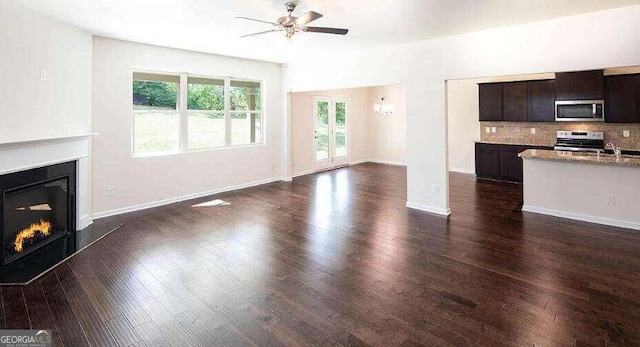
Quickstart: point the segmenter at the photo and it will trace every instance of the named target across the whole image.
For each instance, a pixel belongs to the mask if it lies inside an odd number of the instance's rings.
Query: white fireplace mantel
[[[0,175],[71,161],[77,161],[77,192],[76,196],[77,216],[77,226],[79,230],[85,228],[91,224],[89,175],[90,151],[91,137],[98,134],[92,133],[30,140],[11,141],[0,143]]]
[[[91,137],[98,134],[92,133],[40,139],[24,140],[0,143],[0,175],[64,162],[68,161],[75,160],[89,156],[90,152],[89,146]]]
[[[0,151],[10,149],[12,149],[37,146],[43,144],[48,144],[58,142],[63,142],[72,141],[78,139],[89,138],[93,136],[100,135],[97,133],[88,133],[84,134],[79,134],[73,135],[59,136],[47,138],[34,139],[18,140],[13,140],[2,142],[0,142]]]

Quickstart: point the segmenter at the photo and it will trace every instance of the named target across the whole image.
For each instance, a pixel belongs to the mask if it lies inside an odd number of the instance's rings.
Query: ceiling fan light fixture
[[[299,17],[292,16],[297,4],[294,2],[287,2],[285,5],[288,15],[280,18],[275,22],[266,21],[247,17],[236,17],[236,18],[269,24],[275,27],[274,29],[241,36],[242,37],[248,37],[261,35],[273,32],[284,31],[287,38],[292,38],[298,32],[306,32],[330,34],[345,35],[348,33],[348,29],[318,27],[306,26],[310,23],[323,17],[322,14],[312,11],[307,12]]]

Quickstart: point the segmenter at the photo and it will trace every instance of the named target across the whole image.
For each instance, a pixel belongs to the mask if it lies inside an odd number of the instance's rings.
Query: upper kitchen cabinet
[[[608,123],[635,123],[640,122],[640,74],[633,74],[629,75],[618,75],[605,77],[605,121]]]
[[[504,121],[519,122],[526,122],[528,118],[528,107],[527,86],[527,82],[511,82],[509,83],[503,83],[502,87],[503,93],[503,112],[502,116]]]
[[[555,88],[556,100],[562,101],[573,100],[600,100],[604,98],[604,79],[603,70],[596,70],[592,71],[568,72],[560,73],[556,73]]]
[[[503,121],[503,99],[502,84],[498,83],[479,84],[479,121]]]
[[[528,96],[528,121],[533,122],[555,122],[555,80],[541,80],[539,81],[531,81],[527,82]]]

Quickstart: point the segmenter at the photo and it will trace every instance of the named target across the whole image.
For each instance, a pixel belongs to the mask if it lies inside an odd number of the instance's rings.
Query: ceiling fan
[[[241,19],[259,22],[272,25],[273,29],[246,35],[241,36],[242,38],[266,34],[273,32],[284,32],[287,38],[292,38],[294,34],[301,31],[306,32],[345,35],[348,33],[348,29],[320,27],[306,26],[311,22],[323,17],[323,15],[313,11],[308,12],[298,17],[293,16],[292,13],[295,9],[297,5],[295,2],[289,2],[285,4],[288,15],[281,17],[275,22],[267,21],[245,17],[235,17]]]

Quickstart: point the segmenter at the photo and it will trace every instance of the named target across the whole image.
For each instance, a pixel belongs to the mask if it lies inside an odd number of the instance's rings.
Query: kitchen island
[[[523,161],[523,211],[531,212],[603,224],[640,230],[640,156],[623,155],[618,161],[614,155],[589,153],[529,149],[519,154]]]

